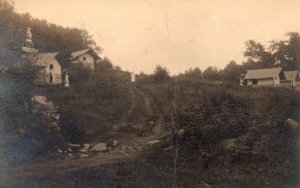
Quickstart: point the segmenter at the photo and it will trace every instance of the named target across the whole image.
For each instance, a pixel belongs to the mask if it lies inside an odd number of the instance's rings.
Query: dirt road
[[[105,152],[99,152],[92,156],[85,158],[63,156],[60,158],[45,160],[28,164],[22,164],[6,167],[1,167],[0,172],[0,186],[9,185],[9,187],[34,187],[38,187],[42,184],[39,183],[41,178],[45,177],[50,178],[64,176],[94,168],[101,169],[102,167],[106,168],[131,161],[143,154],[152,147],[159,141],[161,133],[165,130],[162,129],[162,121],[160,117],[157,120],[153,121],[152,130],[143,136],[139,136],[134,133],[124,133],[117,130],[111,131],[114,135],[117,131],[120,136],[118,139],[118,146]],[[146,112],[146,117],[144,119],[153,115],[153,104],[151,104],[151,99],[142,91],[133,86],[132,87],[132,97],[131,104],[128,110],[127,116],[123,118],[124,122],[129,116],[131,116],[138,104],[136,101],[139,96],[142,102],[142,105]],[[143,122],[142,126],[150,126],[147,122]],[[53,184],[54,187],[62,187],[62,185],[57,184]]]

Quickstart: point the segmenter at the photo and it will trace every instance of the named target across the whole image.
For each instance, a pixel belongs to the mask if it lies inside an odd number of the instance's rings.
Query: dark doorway
[[[53,83],[53,66],[54,65],[50,64],[50,83]]]

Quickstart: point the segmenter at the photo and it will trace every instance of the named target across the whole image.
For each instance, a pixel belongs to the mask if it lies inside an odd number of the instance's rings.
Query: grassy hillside
[[[137,158],[90,167],[79,168],[69,173],[61,173],[45,174],[40,177],[27,176],[13,183],[27,186],[38,185],[42,187],[59,187],[63,185],[71,187],[111,187],[117,184],[127,187],[266,187],[298,187],[299,183],[298,177],[299,171],[298,148],[299,130],[295,130],[287,124],[286,120],[290,118],[299,121],[299,93],[291,89],[275,88],[255,88],[241,87],[234,85],[211,84],[198,81],[169,81],[138,84],[138,88],[153,97],[154,108],[163,116],[163,124],[167,130],[174,130],[175,134],[171,134],[161,139],[160,143],[151,147],[147,146]]]
[[[179,187],[195,187],[204,182],[215,186],[240,187],[282,187],[289,184],[294,185],[298,183],[299,164],[298,155],[298,133],[288,127],[286,121],[289,118],[299,121],[299,112],[300,102],[299,93],[291,89],[279,88],[252,88],[226,84],[211,84],[191,80],[167,82],[159,84],[155,83],[141,84],[141,88],[151,93],[157,104],[158,109],[163,113],[166,125],[171,129],[181,132],[174,134],[170,141],[165,143],[148,156],[149,163],[144,166],[150,174],[155,172],[160,175],[148,177],[139,177],[151,184],[150,178],[158,178],[163,179],[160,185],[168,187],[174,184],[173,176],[175,155],[177,155],[177,169],[176,182]],[[166,151],[162,149],[174,146],[171,150]],[[175,152],[178,144],[178,153]],[[159,172],[155,169],[164,169]],[[172,115],[174,120],[172,124]]]

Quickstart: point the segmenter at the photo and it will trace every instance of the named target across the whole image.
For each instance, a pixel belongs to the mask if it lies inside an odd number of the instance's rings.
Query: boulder
[[[108,150],[107,149],[107,144],[105,143],[99,143],[95,145],[94,145],[91,150],[92,151],[99,152]]]
[[[160,140],[152,140],[148,142],[145,144],[150,146],[156,144],[160,142]]]
[[[79,149],[80,148],[80,144],[72,144],[70,143],[66,145],[71,148],[78,148]]]
[[[173,149],[174,147],[175,146],[170,146],[165,148],[164,147],[164,151],[168,151]]]
[[[49,106],[53,106],[53,104],[50,100],[49,102],[45,96],[33,96],[32,99],[32,101],[36,102],[40,104]]]
[[[81,158],[86,158],[90,156],[87,154],[82,154],[82,153],[78,156]]]
[[[57,120],[61,119],[60,118],[60,114],[52,114],[52,117]]]
[[[83,148],[80,149],[79,152],[84,153],[88,153],[90,146],[90,144],[85,144],[84,143]]]
[[[112,146],[115,147],[118,145],[118,141],[117,140],[113,140]]]
[[[299,123],[296,121],[290,118],[286,120],[286,124],[287,126],[292,132],[297,133],[299,130]]]
[[[202,182],[201,184],[196,187],[199,188],[210,188],[213,187],[209,184],[205,182]]]
[[[67,148],[68,153],[69,152],[73,152],[74,151],[70,148]]]
[[[152,126],[155,124],[155,121],[151,120],[149,120],[148,123],[151,127]]]
[[[58,123],[57,122],[53,122],[49,124],[51,128],[52,127],[58,127]]]

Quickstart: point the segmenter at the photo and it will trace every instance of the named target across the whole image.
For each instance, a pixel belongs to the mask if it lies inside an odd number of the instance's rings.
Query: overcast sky
[[[34,17],[45,19],[49,22],[65,26],[82,28],[84,26],[93,36],[98,45],[104,48],[104,54],[116,65],[120,66],[125,70],[133,71],[137,73],[141,71],[151,73],[157,64],[166,66],[171,73],[178,73],[193,67],[204,69],[209,66],[215,66],[222,69],[231,60],[236,60],[239,64],[243,59],[243,53],[245,40],[254,39],[264,44],[273,39],[284,39],[286,33],[291,31],[300,32],[300,0],[15,0],[16,11],[21,13],[28,12]]]

